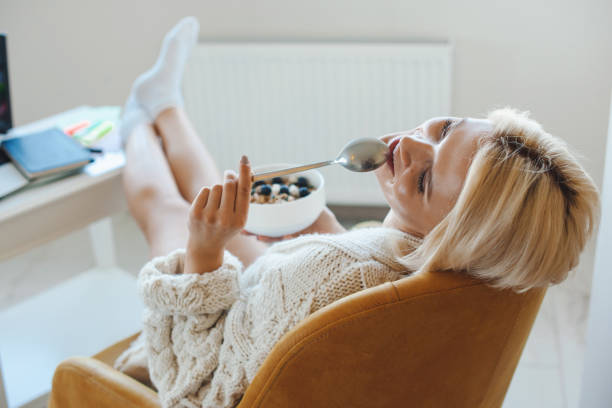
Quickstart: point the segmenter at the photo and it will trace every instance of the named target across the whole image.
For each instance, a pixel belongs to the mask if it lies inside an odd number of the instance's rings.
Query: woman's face
[[[450,212],[458,197],[464,182],[472,159],[478,147],[478,141],[482,135],[491,131],[493,125],[488,120],[467,118],[444,117],[430,119],[415,129],[386,135],[379,138],[390,146],[391,155],[387,163],[375,172],[384,195],[391,209],[385,220],[384,224],[418,236],[424,237],[431,230]]]

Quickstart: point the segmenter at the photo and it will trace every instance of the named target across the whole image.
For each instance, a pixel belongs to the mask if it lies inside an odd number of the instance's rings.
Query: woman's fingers
[[[215,221],[213,219],[219,208],[220,202],[221,200],[223,187],[220,185],[214,185],[210,193],[207,204],[205,208],[205,212],[208,216],[208,221]]]
[[[225,172],[224,181],[223,185],[214,185],[211,189],[203,188],[194,201],[193,207],[198,208],[198,212],[204,216],[206,222],[213,223],[220,221],[233,225],[237,222],[240,224],[246,220],[246,216],[250,199],[251,175],[250,165],[246,156],[243,156],[240,165],[240,175],[237,177],[236,173],[230,170]]]
[[[290,235],[286,235],[279,237],[270,237],[261,235],[257,235],[257,240],[267,243],[271,243],[295,238],[299,235],[297,234],[288,234]]]
[[[193,216],[200,217],[207,203],[209,196],[211,190],[207,187],[203,187],[199,192],[195,198],[192,203],[191,209]]]
[[[225,174],[225,179],[222,197],[221,201],[220,208],[224,215],[233,217],[235,200],[236,200],[236,191],[237,187],[236,176],[234,172],[228,169]]]
[[[241,214],[246,216],[250,200],[251,180],[251,169],[249,161],[247,157],[243,155],[240,161],[239,170],[238,187],[237,185],[236,201],[235,210],[236,214]]]
[[[256,236],[256,237],[258,241],[259,241],[267,243],[273,243],[281,241],[285,239],[284,237],[271,237],[259,235]]]

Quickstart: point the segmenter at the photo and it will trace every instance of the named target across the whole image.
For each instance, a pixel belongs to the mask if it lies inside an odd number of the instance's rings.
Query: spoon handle
[[[315,168],[322,167],[336,163],[336,160],[327,161],[321,162],[305,165],[284,169],[277,170],[260,173],[255,174],[251,176],[251,181],[253,182],[265,179],[299,172],[304,171]]]

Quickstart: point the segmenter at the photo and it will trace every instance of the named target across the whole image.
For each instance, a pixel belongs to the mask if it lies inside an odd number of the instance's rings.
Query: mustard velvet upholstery
[[[310,316],[285,335],[275,346],[245,393],[238,407],[406,407],[500,407],[545,293],[545,289],[536,289],[520,294],[507,290],[497,290],[462,274],[450,272],[437,272],[417,275],[362,291],[333,303]],[[61,363],[55,372],[49,406],[53,408],[90,407],[159,407],[156,392],[113,369],[112,362],[133,340],[133,336],[92,357],[73,357]]]

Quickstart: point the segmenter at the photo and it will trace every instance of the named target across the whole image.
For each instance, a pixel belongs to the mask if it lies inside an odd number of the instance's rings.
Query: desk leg
[[[116,266],[116,261],[115,244],[113,234],[112,222],[110,216],[93,223],[89,226],[90,240],[96,266],[102,268],[107,268]]]
[[[2,377],[2,364],[0,360],[0,408],[8,408],[8,401],[6,395],[3,378]]]

